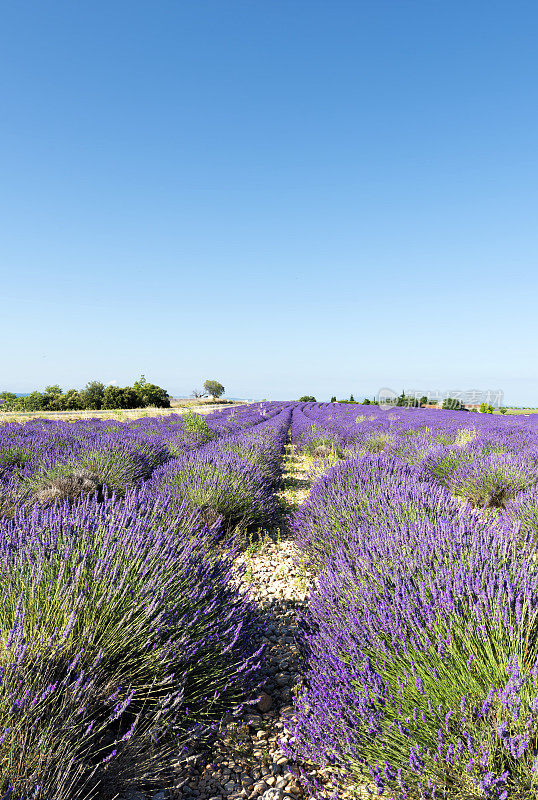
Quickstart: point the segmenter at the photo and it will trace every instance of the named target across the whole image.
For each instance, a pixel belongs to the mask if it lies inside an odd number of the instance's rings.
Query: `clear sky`
[[[372,395],[380,388],[503,389],[508,403],[538,405],[538,4],[531,0],[67,0],[3,0],[0,21],[0,250],[2,339],[0,389],[24,392],[52,383],[79,388],[91,378],[130,384],[142,373],[177,396],[188,394],[208,377],[222,381],[229,396],[288,399],[311,393],[318,397]]]

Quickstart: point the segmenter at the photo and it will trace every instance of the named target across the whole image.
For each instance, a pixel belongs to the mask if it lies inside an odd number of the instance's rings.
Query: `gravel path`
[[[266,619],[263,640],[267,647],[264,666],[265,679],[260,702],[241,717],[228,719],[210,753],[195,754],[174,769],[174,789],[148,792],[128,791],[118,800],[230,800],[237,798],[271,800],[303,800],[305,796],[279,746],[286,720],[292,713],[292,695],[294,687],[300,682],[298,652],[296,643],[297,611],[303,606],[310,583],[308,575],[298,566],[293,544],[287,528],[287,516],[306,496],[309,484],[304,468],[289,446],[286,454],[280,498],[283,511],[277,527],[262,534],[261,539],[246,550],[239,560],[238,566],[246,566],[246,579],[250,585],[252,595]]]

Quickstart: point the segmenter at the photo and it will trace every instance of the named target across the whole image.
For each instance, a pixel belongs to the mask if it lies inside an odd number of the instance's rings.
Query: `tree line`
[[[143,374],[132,386],[120,387],[113,385],[105,386],[102,382],[95,380],[88,382],[83,390],[69,389],[65,393],[59,385],[51,385],[46,387],[43,392],[35,391],[24,397],[8,392],[0,392],[0,411],[65,411],[139,408],[153,406],[151,407],[169,408],[171,398],[166,390],[154,384],[147,382]]]
[[[406,395],[403,389],[401,394],[395,398],[392,404],[396,407],[423,407],[429,405],[438,405],[438,401],[424,395],[419,398],[414,395]],[[445,410],[464,410],[465,406],[460,399],[448,397],[442,401],[441,409]],[[333,403],[350,403],[364,405],[379,405],[379,401],[376,399],[371,400],[367,398],[361,401],[355,401],[353,394],[351,394],[349,400],[337,400],[336,396],[332,396],[330,402]],[[468,410],[483,413],[493,413],[494,409],[492,405],[482,402],[479,408],[473,407]],[[299,398],[299,402],[317,402],[315,397],[311,395],[305,395]],[[500,414],[506,414],[508,410],[506,407],[499,407]]]
[[[347,404],[345,403],[350,403],[364,405],[378,405],[378,401],[376,399],[370,400],[367,398],[361,401],[355,401],[353,394],[351,394],[349,400],[337,400],[336,396],[332,396],[330,402],[333,403],[337,402]],[[316,398],[311,395],[305,395],[299,398],[299,402],[317,402]]]

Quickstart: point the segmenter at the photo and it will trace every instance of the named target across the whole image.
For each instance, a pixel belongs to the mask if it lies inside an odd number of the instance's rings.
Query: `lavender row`
[[[275,510],[274,492],[291,414],[285,403],[272,405],[211,416],[206,423],[212,433],[199,437],[175,457],[168,447],[181,423],[142,420],[128,425],[85,422],[73,428],[46,423],[0,429],[3,444],[31,453],[27,462],[5,464],[3,483],[29,486],[48,470],[60,470],[63,481],[112,463],[118,484],[103,480],[99,491],[90,482],[77,493],[63,493],[30,504],[19,491],[19,500],[0,521],[0,798],[57,800],[103,796],[105,784],[135,781],[166,783],[164,771],[171,756],[176,759],[210,738],[225,713],[237,713],[244,703],[255,701],[261,655],[259,617],[238,577],[234,562],[236,551],[229,534],[249,526],[268,522]]]
[[[243,432],[230,434],[173,460],[156,469],[147,485],[147,490],[157,495],[167,493],[171,504],[184,503],[201,510],[206,521],[211,523],[219,520],[224,534],[271,522],[276,512],[275,485],[280,476],[283,451],[292,412],[284,408],[278,414]]]
[[[36,420],[23,424],[13,423],[0,426],[0,511],[9,515],[21,503],[47,505],[59,497],[74,498],[86,491],[102,493],[105,487],[119,495],[131,486],[139,485],[151,475],[155,468],[174,458],[199,448],[208,442],[258,426],[280,412],[281,404],[268,404],[267,407],[249,407],[216,412],[205,417],[193,414],[142,419],[127,423],[96,419],[73,423]]]
[[[538,792],[538,578],[536,548],[538,529],[538,469],[536,428],[527,423],[469,417],[460,412],[376,411],[363,420],[330,406],[307,406],[294,409],[293,436],[304,453],[319,431],[341,449],[342,461],[324,474],[292,521],[299,552],[317,574],[316,587],[302,621],[302,648],[306,672],[306,686],[297,699],[295,721],[290,725],[287,749],[289,756],[330,770],[335,793],[314,785],[311,790],[321,797],[369,790],[396,798],[530,798]]]
[[[344,448],[352,447],[375,451],[400,442],[412,441],[415,436],[424,436],[432,446],[436,443],[451,444],[463,441],[466,434],[473,437],[478,434],[497,443],[512,443],[518,449],[526,445],[536,447],[538,439],[538,415],[526,417],[506,417],[484,414],[474,414],[458,411],[443,411],[409,408],[383,410],[375,406],[354,406],[335,404],[296,404],[291,427],[292,440],[301,451],[307,443],[318,438],[328,437],[335,443]],[[374,441],[379,437],[386,443]]]

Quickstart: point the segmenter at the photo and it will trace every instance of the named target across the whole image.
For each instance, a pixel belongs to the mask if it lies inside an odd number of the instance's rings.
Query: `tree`
[[[500,407],[499,410],[502,415],[506,414],[508,410],[506,407]]]
[[[119,387],[112,385],[108,385],[104,391],[102,408],[107,409],[122,408],[122,402],[123,390]]]
[[[352,395],[351,393],[349,400],[351,402],[355,402],[354,399],[353,393]]]
[[[18,399],[22,401],[21,405],[23,410],[28,411],[37,411],[44,410],[45,406],[45,399],[46,395],[36,391],[35,391],[24,397]]]
[[[442,409],[449,410],[462,410],[463,407],[461,402],[459,399],[453,398],[448,397],[443,400]]]
[[[56,394],[50,394],[44,395],[45,401],[45,406],[46,410],[55,411],[59,411],[80,410],[84,408],[84,400],[80,393],[75,389],[69,389],[66,393]]]
[[[208,379],[204,383],[204,388],[207,393],[210,397],[219,398],[225,391],[224,386],[217,381]]]
[[[365,398],[362,403],[364,405],[368,405],[370,404],[370,400],[367,398]]]
[[[84,408],[84,399],[81,393],[74,389],[69,389],[62,397],[62,404],[64,410],[80,410]]]
[[[102,382],[95,380],[88,382],[85,388],[81,393],[84,408],[92,410],[100,410],[103,406],[103,398],[105,390],[105,386]]]
[[[420,405],[423,406],[427,405],[428,403],[428,397],[424,396],[423,395],[420,399]]]
[[[299,398],[299,402],[317,402],[315,397],[313,396],[303,396]]]
[[[163,388],[151,383],[147,383],[142,396],[144,406],[147,407],[149,406],[161,408],[170,408],[170,397],[167,391]]]
[[[63,393],[61,387],[57,385],[51,385],[46,387],[42,395],[43,401],[42,409],[46,410],[62,410],[62,403]]]
[[[144,375],[141,375],[140,379],[134,383],[133,388],[140,398],[139,402],[141,406],[146,407],[150,406],[164,408],[170,408],[170,397],[165,389],[153,384],[147,382]]]
[[[51,411],[61,411],[65,410],[65,405],[64,403],[65,397],[63,393],[58,394],[52,393],[54,394],[44,394],[44,409]]]
[[[191,393],[191,397],[195,399],[199,399],[205,396],[205,392],[203,390],[199,389],[194,389]]]
[[[403,389],[402,392],[398,397],[396,401],[395,405],[401,407],[403,406],[408,407],[418,407],[421,402],[413,395],[406,396]]]
[[[0,406],[5,404],[9,407],[16,403],[19,399],[16,394],[7,391],[0,392]],[[2,410],[8,410],[7,409]]]
[[[140,400],[139,396],[135,389],[131,387],[119,387],[110,385],[105,388],[103,399],[103,409],[128,409],[137,407]]]
[[[58,385],[52,385],[45,387],[44,393],[50,395],[62,395],[62,390],[60,386]]]
[[[484,402],[480,404],[479,411],[481,413],[487,413],[492,414],[493,412],[493,407],[485,402]]]
[[[332,395],[330,403],[337,402],[337,400],[336,396],[333,396]]]

